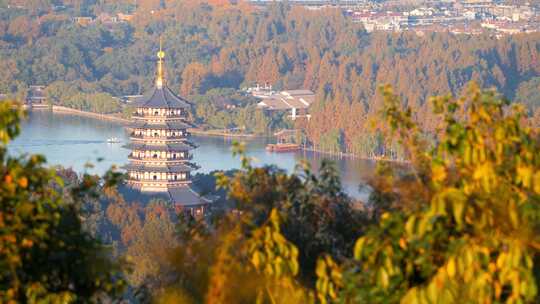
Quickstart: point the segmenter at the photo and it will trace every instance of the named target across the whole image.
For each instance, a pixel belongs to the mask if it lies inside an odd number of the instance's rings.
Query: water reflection
[[[102,174],[113,165],[122,166],[127,162],[128,150],[122,147],[129,139],[123,127],[117,123],[97,120],[89,118],[62,114],[53,114],[47,111],[33,111],[22,125],[22,134],[10,144],[10,153],[18,153],[43,154],[50,164],[71,167],[79,172],[88,171],[92,173]],[[343,185],[347,192],[356,197],[365,198],[359,191],[359,185],[374,170],[374,162],[370,161],[334,158],[330,156],[309,152],[272,153],[265,151],[266,139],[246,140],[246,152],[253,160],[254,165],[258,166],[272,164],[292,172],[299,161],[307,160],[314,170],[318,170],[322,159],[329,158],[334,160],[340,173]],[[193,161],[201,166],[200,172],[206,173],[216,170],[227,170],[240,167],[240,159],[232,156],[231,147],[233,140],[214,137],[203,137],[195,136],[191,139],[200,146],[195,152]],[[109,144],[106,140],[112,137],[120,139],[122,143]],[[95,166],[91,169],[85,168],[85,164],[91,162]]]

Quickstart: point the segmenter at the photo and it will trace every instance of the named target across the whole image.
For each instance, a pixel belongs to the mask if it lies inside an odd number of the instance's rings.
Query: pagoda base
[[[167,192],[171,188],[182,187],[191,185],[191,181],[167,181],[145,180],[128,180],[128,185],[138,189],[144,192]]]
[[[197,217],[202,216],[207,213],[212,202],[212,200],[203,197],[192,188],[190,184],[184,184],[166,187],[143,187],[139,184],[134,184],[128,181],[126,189],[128,191],[123,191],[126,199],[143,203],[147,203],[154,199],[162,199],[172,203],[178,212],[185,212]]]

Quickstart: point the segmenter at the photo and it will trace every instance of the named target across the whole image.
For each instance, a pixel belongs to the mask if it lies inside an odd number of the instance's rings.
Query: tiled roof
[[[160,199],[166,201],[170,201],[175,204],[186,207],[193,207],[212,203],[212,201],[198,195],[192,187],[188,185],[172,187],[167,190],[169,191],[159,192],[142,192],[126,185],[120,185],[119,190],[127,201],[137,201],[144,204],[147,204],[156,199]]]
[[[290,106],[285,103],[280,99],[267,98],[269,99],[265,99],[257,104],[261,107],[266,107],[270,109],[277,110],[285,110],[290,109]]]
[[[257,105],[260,107],[265,107],[272,110],[285,110],[294,108],[299,109],[305,109],[309,108],[311,104],[315,101],[315,95],[311,91],[307,90],[293,90],[289,91],[284,91],[278,94],[272,95],[271,97],[265,98]]]
[[[133,103],[136,107],[153,108],[187,108],[191,107],[190,103],[186,100],[174,94],[165,84],[162,88],[154,87],[149,93],[138,99]]]
[[[185,206],[194,206],[207,204],[211,203],[211,201],[202,197],[197,193],[189,186],[184,186],[169,188],[169,194],[174,204]]]
[[[297,96],[298,95],[311,95],[315,94],[310,90],[304,89],[299,89],[297,90],[290,90],[282,91],[282,94],[285,95]]]

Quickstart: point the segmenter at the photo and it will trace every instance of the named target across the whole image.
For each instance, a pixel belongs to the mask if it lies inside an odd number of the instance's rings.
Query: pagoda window
[[[158,110],[154,111],[154,115],[156,115],[156,116],[160,113],[157,111]]]
[[[174,175],[174,179],[176,182],[177,179],[177,175]]]
[[[157,178],[157,175],[154,175],[153,178],[153,180],[157,180],[158,176]]]
[[[175,131],[174,133],[173,131],[172,136],[176,136]]]
[[[173,154],[173,159],[176,159],[176,154],[177,153]]]
[[[153,155],[153,158],[157,159],[158,158],[158,154],[157,153]]]

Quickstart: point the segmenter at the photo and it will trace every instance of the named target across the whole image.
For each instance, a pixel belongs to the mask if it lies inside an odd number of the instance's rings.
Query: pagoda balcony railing
[[[154,140],[166,140],[183,139],[187,138],[191,136],[191,132],[183,132],[182,135],[178,134],[173,136],[157,136],[152,135],[150,136],[146,135],[142,135],[131,133],[130,137],[135,139]]]
[[[190,179],[176,179],[178,180],[170,179],[165,179],[167,180],[161,179],[146,179],[142,178],[142,179],[133,178],[129,178],[127,182],[136,183],[144,183],[163,184],[168,184],[166,185],[175,184],[185,184],[190,183],[193,181]]]
[[[192,160],[194,155],[190,154],[188,156],[182,157],[172,158],[174,157],[168,158],[163,158],[150,156],[148,157],[137,157],[132,154],[131,154],[129,155],[128,156],[128,160],[147,161],[153,161],[151,162],[160,161],[179,161],[179,162]]]
[[[164,115],[158,114],[159,115],[151,114],[140,114],[135,112],[132,115],[133,118],[144,118],[157,119],[176,118],[185,118],[188,116],[185,114],[168,114]]]

